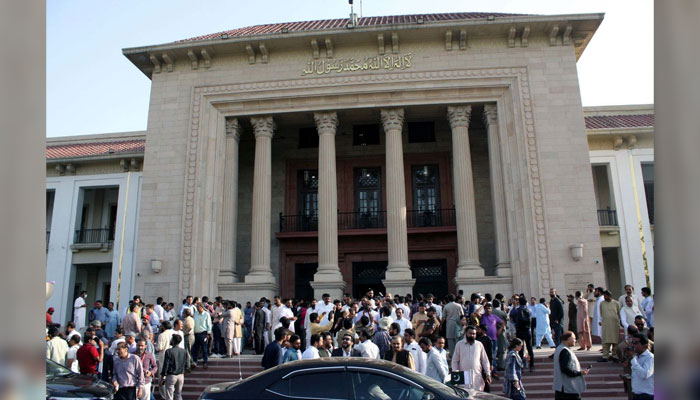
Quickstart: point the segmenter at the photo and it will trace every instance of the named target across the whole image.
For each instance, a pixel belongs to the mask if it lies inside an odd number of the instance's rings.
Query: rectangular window
[[[367,124],[363,125],[353,125],[353,145],[356,146],[377,145],[380,144],[380,133],[379,124]]]
[[[319,138],[315,127],[307,127],[305,128],[299,128],[299,137],[298,148],[319,148]]]
[[[420,143],[435,142],[436,140],[435,138],[434,121],[426,121],[422,122],[408,122],[408,143]]]
[[[316,216],[318,209],[318,170],[300,170],[298,173],[298,189],[299,195],[298,208],[299,214],[306,216]]]
[[[654,163],[641,163],[642,171],[646,201],[647,204],[648,216],[650,224],[654,224]]]
[[[438,165],[419,165],[412,167],[413,191],[414,205],[415,211],[427,211],[434,212],[440,208]]]

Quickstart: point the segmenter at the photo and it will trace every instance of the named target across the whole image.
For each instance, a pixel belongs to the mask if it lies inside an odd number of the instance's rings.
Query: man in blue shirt
[[[252,326],[253,314],[255,310],[252,306],[251,302],[248,301],[244,310],[244,324],[245,328],[244,333],[244,339],[243,348],[247,344],[252,333]]]
[[[284,328],[279,328],[274,331],[275,341],[271,342],[265,349],[261,364],[264,369],[268,369],[283,363],[285,353],[285,349],[282,345],[288,338],[291,332]]]
[[[286,351],[283,359],[283,363],[302,359],[302,354],[300,350],[301,344],[301,338],[295,334],[291,336],[290,341],[291,347]]]
[[[197,310],[194,315],[194,326],[193,330],[195,338],[195,342],[192,351],[192,358],[195,365],[198,359],[200,350],[201,351],[203,360],[203,368],[207,370],[208,352],[208,345],[212,332],[212,325],[211,314],[203,308],[205,307],[201,302],[197,304]]]

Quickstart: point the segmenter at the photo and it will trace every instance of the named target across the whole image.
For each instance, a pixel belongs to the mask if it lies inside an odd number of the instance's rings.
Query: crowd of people
[[[535,371],[533,347],[540,348],[544,339],[553,352],[549,357],[554,359],[553,388],[556,398],[578,398],[585,389],[584,377],[590,370],[582,369],[572,348],[578,340],[580,350],[592,350],[592,335],[601,338],[603,353],[600,362],[620,362],[624,369],[622,377],[631,399],[653,399],[653,300],[649,288],[643,288],[639,297],[628,284],[618,302],[606,289],[589,284],[586,290],[567,295],[569,308],[554,288],[550,290],[549,301],[519,294],[510,296],[474,293],[467,297],[461,292],[437,299],[432,294],[411,296],[385,295],[370,290],[359,299],[346,294],[338,300],[325,293],[320,300],[266,299],[244,305],[218,297],[212,300],[187,296],[178,308],[159,297],[154,304],[143,304],[140,296],[135,296],[120,313],[110,301],[105,308],[98,300],[88,312],[85,291],[74,301],[74,318],[63,330],[51,320],[52,308],[47,311],[47,358],[80,373],[96,375],[113,383],[118,390],[115,398],[149,400],[156,385],[165,399],[180,399],[185,372],[200,367],[207,370],[209,358],[238,357],[246,346],[261,356],[264,369],[295,360],[329,357],[361,357],[387,360],[402,365],[443,383],[450,382],[488,392],[493,390],[494,380],[502,380],[502,392],[514,399],[524,399],[523,370]],[[621,344],[620,328],[626,332]]]

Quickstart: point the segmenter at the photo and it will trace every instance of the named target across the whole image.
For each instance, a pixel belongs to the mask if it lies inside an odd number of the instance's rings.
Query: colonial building
[[[603,201],[596,166],[604,163],[588,150],[601,136],[585,122],[575,65],[603,18],[602,14],[542,16],[483,13],[455,13],[315,21],[248,27],[160,45],[124,49],[123,54],[153,82],[144,152],[138,157],[112,155],[120,177],[139,175],[141,184],[131,191],[127,205],[118,200],[115,232],[121,232],[119,206],[134,214],[134,249],[128,290],[152,300],[159,295],[175,303],[186,295],[217,295],[243,301],[274,295],[305,297],[327,292],[338,298],[344,291],[358,295],[370,287],[380,292],[445,294],[456,290],[544,295],[552,286],[567,292],[583,288],[588,283],[615,284],[609,230],[599,226],[595,209],[623,208]],[[637,263],[619,251],[626,272],[616,279],[641,287]],[[75,201],[64,224],[72,230],[82,229]],[[77,280],[71,277],[56,300],[68,304]],[[110,297],[116,296],[115,265],[112,258]],[[127,253],[121,253],[123,304]],[[633,237],[630,226],[625,225],[625,240]],[[75,268],[64,256],[62,269]],[[75,244],[74,236],[65,237],[65,246]],[[611,138],[630,135],[610,132]],[[111,253],[116,257],[116,238]]]
[[[587,107],[584,110],[600,230],[600,235],[607,285],[614,294],[621,295],[624,284],[631,284],[637,289],[654,284],[654,151],[653,146],[654,110],[652,105]]]

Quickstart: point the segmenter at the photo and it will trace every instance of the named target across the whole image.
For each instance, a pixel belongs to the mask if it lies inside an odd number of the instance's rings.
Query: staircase
[[[620,364],[610,362],[604,363],[596,362],[601,356],[600,345],[594,345],[590,351],[575,351],[582,368],[593,365],[591,372],[586,378],[587,390],[582,397],[586,399],[601,399],[621,400],[626,398],[619,374],[623,372]],[[206,386],[227,381],[237,381],[239,377],[239,369],[238,358],[228,359],[214,359],[210,358],[208,364],[209,369],[205,370],[200,366],[185,376],[183,391],[183,400],[196,400],[203,391]],[[547,348],[535,351],[535,364],[536,370],[533,374],[527,370],[523,370],[523,382],[528,399],[536,400],[553,399],[554,395],[552,388],[553,360],[546,357],[554,351]],[[262,370],[260,364],[262,356],[249,354],[240,356],[241,374],[244,379]],[[502,377],[492,383],[492,393],[501,395],[502,387]],[[499,377],[503,376],[501,371]]]

